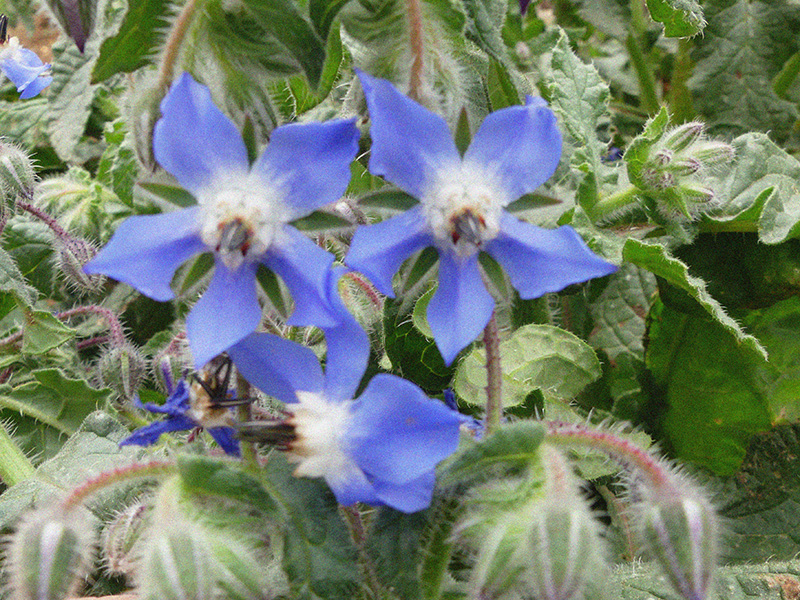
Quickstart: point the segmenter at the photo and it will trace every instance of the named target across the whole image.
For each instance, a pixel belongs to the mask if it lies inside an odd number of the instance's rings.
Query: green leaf
[[[138,175],[138,165],[134,149],[124,120],[119,119],[111,123],[107,123],[103,133],[107,145],[100,159],[97,171],[97,180],[103,185],[113,190],[118,197],[129,206],[133,207],[133,187]]]
[[[504,408],[521,404],[532,391],[539,390],[551,397],[565,399],[573,398],[587,385],[601,376],[600,362],[590,346],[571,333],[554,326],[533,324],[521,327],[499,345],[502,368],[502,400]],[[458,367],[454,384],[455,392],[468,403],[483,406],[486,402],[486,384],[485,349],[477,348],[471,351]]]
[[[84,419],[99,406],[104,404],[109,396],[109,389],[97,390],[90,387],[85,381],[69,378],[56,369],[41,369],[31,372],[32,380],[13,386],[6,384],[0,385],[0,406],[2,410],[1,416],[13,424],[16,439],[20,442],[21,448],[29,455],[36,455],[41,459],[53,457],[65,442],[61,437],[74,434]]]
[[[88,414],[71,437],[63,445],[58,453],[42,463],[37,469],[34,477],[11,487],[0,496],[0,528],[4,531],[17,526],[22,515],[34,508],[52,507],[58,500],[63,500],[65,492],[104,472],[120,468],[133,462],[144,453],[142,449],[130,446],[121,448],[118,443],[130,434],[129,430],[108,414],[99,411]],[[92,497],[93,511],[110,514],[119,509],[122,489],[126,484],[118,484]]]
[[[279,522],[284,526],[284,569],[289,579],[291,597],[300,600],[352,600],[359,583],[356,552],[344,523],[340,516],[337,502],[325,483],[319,479],[298,478],[292,475],[294,467],[288,463],[283,455],[273,455],[265,467],[262,484],[280,508]]]
[[[300,231],[314,232],[347,229],[354,227],[353,223],[345,218],[330,212],[319,210],[306,216],[296,220],[290,224]]]
[[[150,201],[156,203],[165,202],[171,205],[185,208],[197,205],[197,201],[192,194],[181,187],[166,184],[152,183],[147,182],[143,183],[139,183],[137,187],[140,188],[149,195]]]
[[[4,318],[19,302],[30,308],[36,300],[38,295],[35,289],[26,284],[23,276],[12,257],[6,250],[0,247],[0,293],[5,299],[0,306],[0,319]]]
[[[130,73],[151,62],[162,36],[161,30],[166,28],[173,3],[169,0],[137,0],[129,3],[127,12],[118,33],[114,36],[105,40],[100,47],[99,56],[91,75],[91,83],[98,83],[117,73]]]
[[[43,354],[72,339],[76,335],[75,331],[61,322],[51,313],[43,311],[31,310],[25,307],[24,303],[20,303],[20,308],[23,312],[24,323],[22,349],[22,354],[35,355]]]
[[[48,127],[49,105],[45,98],[37,97],[21,102],[12,102],[0,101],[0,129],[6,137],[14,140],[23,146],[31,149],[38,147],[49,145]]]
[[[647,6],[652,18],[664,25],[664,32],[667,37],[693,37],[702,31],[706,24],[701,6],[693,0],[647,0]]]
[[[646,327],[645,318],[657,294],[655,277],[650,273],[629,263],[623,263],[618,271],[610,277],[608,283],[596,300],[591,304],[591,313],[596,325],[589,339],[592,346],[602,349],[614,361],[619,354],[630,354],[640,359],[644,357],[643,339]]]
[[[502,62],[490,57],[489,60],[489,70],[487,82],[489,101],[492,112],[500,109],[520,104],[520,95],[515,86],[508,69]]]
[[[178,470],[185,487],[192,492],[224,498],[237,503],[244,503],[263,514],[272,517],[278,508],[273,498],[266,492],[257,479],[243,471],[241,464],[205,456],[183,454],[177,458]]]
[[[703,36],[696,39],[693,55],[696,65],[688,84],[693,93],[695,109],[703,116],[712,134],[730,137],[752,131],[770,132],[775,139],[782,141],[789,135],[798,116],[797,106],[793,103],[779,98],[772,89],[772,80],[791,56],[800,49],[800,42],[794,33],[800,25],[800,7],[791,1],[755,2],[748,0],[715,0],[704,5],[708,22]]]
[[[35,469],[29,460],[13,439],[4,423],[0,423],[0,477],[5,485],[10,487],[32,477],[35,473]]]
[[[501,33],[508,7],[506,0],[465,0],[463,5],[468,18],[465,35],[473,41],[493,58],[501,63],[506,62],[506,48]]]
[[[650,244],[630,237],[625,244],[623,252],[624,259],[662,278],[672,285],[685,291],[700,304],[704,310],[726,330],[733,335],[736,342],[765,359],[767,355],[766,351],[756,338],[744,332],[740,325],[726,313],[724,309],[708,292],[704,281],[689,274],[687,266],[678,259],[670,255],[666,248],[657,244]]]
[[[388,188],[369,192],[360,197],[358,201],[359,205],[366,208],[372,208],[387,209],[398,212],[403,212],[418,204],[418,200],[401,190],[396,188]]]
[[[243,0],[244,4],[262,27],[277,39],[291,54],[298,62],[305,73],[312,88],[316,89],[320,82],[325,60],[326,40],[320,37],[314,30],[306,18],[301,14],[296,5],[288,0],[275,0],[271,2],[264,2],[260,0]]]
[[[732,331],[704,315],[696,316],[676,311],[658,302],[651,311],[646,362],[656,384],[663,389],[666,400],[666,413],[662,425],[667,440],[679,458],[701,465],[720,475],[730,475],[740,466],[752,434],[769,429],[771,422],[767,402],[759,392],[759,379],[756,367],[766,362],[761,355],[743,349]]]
[[[800,178],[800,162],[776,145],[765,134],[748,133],[733,140],[732,144],[736,152],[736,161],[729,171],[710,183],[724,203],[709,218],[716,222],[747,221],[757,221],[760,240],[768,244],[777,244],[789,238],[800,236],[800,192],[797,182]]]
[[[92,104],[95,97],[95,88],[89,84],[93,60],[89,55],[84,55],[70,43],[63,41],[54,43],[53,80],[48,92],[51,118],[49,125],[50,138],[54,149],[63,161],[81,163],[97,154],[97,149],[89,142],[84,143],[82,139],[91,111]]]
[[[338,13],[350,0],[309,0],[309,15],[311,22],[321,39],[327,40],[334,21]]]
[[[485,479],[488,473],[495,472],[498,467],[515,471],[526,468],[537,461],[540,446],[545,437],[545,426],[535,421],[526,420],[502,424],[499,428],[479,442],[463,446],[456,454],[444,463],[440,477],[441,484],[447,486],[458,484],[471,483]]]
[[[11,218],[4,229],[3,236],[4,246],[17,265],[23,277],[19,281],[20,285],[26,282],[47,297],[52,297],[55,292],[54,280],[56,273],[53,257],[53,235],[49,228],[43,223],[26,219],[20,215]]]
[[[643,167],[650,157],[651,150],[661,139],[669,124],[669,114],[665,106],[660,111],[646,123],[644,130],[633,140],[625,152],[624,160],[627,165],[629,177],[632,183],[641,188],[651,188],[649,184],[643,181],[640,176]]]

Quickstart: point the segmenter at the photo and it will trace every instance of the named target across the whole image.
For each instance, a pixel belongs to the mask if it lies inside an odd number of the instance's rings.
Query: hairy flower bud
[[[138,550],[148,523],[149,505],[143,502],[137,502],[116,515],[104,528],[101,544],[102,554],[106,569],[110,574],[130,576],[134,575],[138,554]]]
[[[28,199],[32,198],[34,187],[36,183],[36,177],[31,160],[26,153],[15,146],[0,138],[0,191],[3,195],[2,201],[4,205],[10,202],[14,202],[19,196]]]
[[[664,147],[676,153],[681,152],[700,139],[704,131],[704,124],[701,122],[688,122],[666,132],[662,141]]]
[[[129,344],[112,347],[99,360],[97,366],[98,375],[102,384],[116,392],[122,400],[132,400],[142,383],[146,374],[146,363],[144,357],[136,348]]]
[[[734,159],[735,151],[733,147],[725,142],[713,141],[703,141],[691,147],[691,156],[697,161],[707,168],[715,166],[729,163]]]
[[[139,597],[143,600],[207,600],[212,597],[212,591],[214,587],[214,574],[212,557],[205,533],[202,529],[186,522],[181,521],[156,530],[145,546],[139,576]]]
[[[635,507],[639,534],[646,549],[658,562],[677,591],[688,600],[704,600],[707,596],[716,566],[718,538],[719,534],[716,514],[710,503],[699,493],[681,481],[681,487],[676,490],[667,490],[663,497],[657,497],[660,492],[648,492],[646,498]]]
[[[84,273],[83,267],[98,253],[96,247],[86,239],[75,237],[61,240],[58,253],[60,269],[69,284],[79,291],[91,293],[96,293],[100,291],[106,278],[101,275]]]
[[[35,513],[24,520],[11,540],[8,556],[8,569],[10,573],[10,583],[14,600],[61,600],[75,593],[91,561],[91,543],[85,534],[92,529],[85,523],[81,523],[77,513],[63,514],[52,511]]]

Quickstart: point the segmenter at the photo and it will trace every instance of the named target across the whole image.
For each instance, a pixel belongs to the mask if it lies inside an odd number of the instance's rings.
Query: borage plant
[[[1,112],[0,391],[4,592],[20,600],[112,595],[131,589],[140,598],[455,599],[732,598],[755,589],[795,589],[797,563],[736,564],[794,559],[796,473],[787,459],[797,454],[798,235],[797,136],[800,9],[785,0],[756,15],[743,2],[521,3],[493,0],[335,0],[197,0],[125,3],[52,0],[35,16],[29,3],[0,3],[10,18],[0,17]],[[729,47],[759,49],[731,58]],[[740,13],[750,26],[730,27]]]

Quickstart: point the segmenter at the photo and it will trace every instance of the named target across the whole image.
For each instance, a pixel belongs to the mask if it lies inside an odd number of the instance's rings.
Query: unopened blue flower
[[[372,378],[361,395],[353,399],[365,370],[369,353],[368,337],[353,318],[345,315],[337,327],[324,329],[328,348],[324,375],[315,354],[308,348],[269,334],[254,333],[228,350],[240,373],[254,386],[286,403],[291,416],[285,423],[294,429],[288,448],[290,460],[298,464],[294,475],[324,478],[340,503],[346,506],[360,501],[372,505],[386,505],[407,513],[423,510],[430,503],[435,482],[435,465],[457,449],[462,417],[442,403],[429,398],[414,384],[392,375],[380,374]]]
[[[13,82],[20,94],[20,99],[28,99],[36,96],[45,88],[51,84],[53,79],[49,74],[50,70],[50,64],[44,64],[34,52],[21,46],[17,37],[10,37],[5,48],[0,51],[0,68],[5,76]]]
[[[333,257],[287,223],[339,198],[350,180],[349,166],[357,151],[359,135],[353,120],[284,125],[273,130],[269,145],[251,167],[248,162],[247,149],[234,124],[213,104],[209,90],[185,74],[178,79],[161,104],[162,116],[154,130],[154,156],[197,200],[198,206],[164,214],[132,217],[123,222],[107,246],[86,266],[86,273],[102,273],[127,283],[154,300],[166,301],[175,297],[169,285],[177,267],[196,253],[212,251],[216,267],[209,286],[187,317],[187,335],[197,367],[255,330],[262,316],[256,290],[256,271],[262,263],[281,277],[294,298],[295,309],[288,323],[295,325],[332,325],[335,320],[326,302],[326,281]]]
[[[529,299],[560,290],[569,285],[611,273],[617,268],[596,256],[570,226],[549,231],[519,220],[503,209],[511,202],[534,190],[553,174],[561,156],[561,138],[554,116],[542,99],[529,97],[525,106],[514,106],[494,112],[485,119],[462,159],[444,119],[399,93],[389,82],[359,73],[371,119],[372,146],[369,167],[372,173],[386,178],[420,201],[416,207],[381,223],[357,228],[345,263],[368,276],[381,292],[392,297],[392,277],[404,260],[423,247],[434,246],[439,253],[439,286],[428,307],[427,317],[437,345],[446,363],[450,364],[460,351],[479,335],[491,317],[495,302],[483,283],[478,262],[479,251],[486,252],[502,266],[522,298]]]
[[[120,442],[120,446],[129,445],[149,446],[155,443],[163,433],[185,430],[190,430],[200,427],[205,428],[226,454],[238,456],[240,451],[229,408],[209,406],[208,399],[200,386],[188,384],[186,380],[180,380],[163,405],[135,401],[138,407],[152,412],[167,415],[167,419],[152,423],[135,431],[132,435]]]

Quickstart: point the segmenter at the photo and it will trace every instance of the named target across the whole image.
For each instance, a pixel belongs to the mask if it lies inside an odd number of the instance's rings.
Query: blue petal
[[[552,176],[560,160],[562,148],[561,135],[557,127],[555,116],[542,99],[528,96],[526,106],[512,106],[490,114],[485,119],[464,156],[464,162],[485,165],[500,176],[503,186],[508,193],[510,201],[533,191]]]
[[[461,350],[477,338],[489,321],[494,307],[494,300],[484,286],[478,266],[478,253],[462,258],[450,252],[440,252],[440,259],[438,288],[430,302],[427,311],[427,318],[437,346],[446,364],[451,364]]]
[[[373,487],[378,498],[383,504],[405,513],[411,513],[423,510],[429,506],[431,502],[435,485],[435,473],[432,469],[417,479],[399,484],[377,480],[373,480]]]
[[[197,197],[204,188],[208,188],[219,174],[248,173],[249,167],[246,147],[235,125],[214,105],[208,88],[194,81],[189,74],[184,73],[173,85],[161,104],[162,117],[156,124],[153,136],[154,155],[161,166],[174,176],[184,188]]]
[[[258,333],[253,333],[227,351],[241,374],[249,383],[267,394],[287,403],[297,402],[296,391],[322,392],[324,385],[323,374],[316,355],[308,348],[273,335]]]
[[[134,445],[147,446],[156,443],[162,433],[185,430],[190,430],[198,426],[191,418],[184,416],[179,416],[156,422],[136,430],[130,436],[119,442],[119,446],[130,445]]]
[[[216,266],[209,287],[187,316],[186,323],[187,335],[194,360],[196,368],[200,368],[213,358],[253,332],[260,323],[262,312],[257,296],[255,276],[257,264],[245,262],[236,270],[229,270],[220,260],[216,260]]]
[[[235,430],[230,427],[216,427],[208,429],[208,432],[226,454],[233,456],[240,456],[240,447],[239,442],[235,437]]]
[[[194,207],[164,214],[128,217],[119,227],[109,242],[83,269],[88,274],[103,274],[128,284],[143,294],[157,301],[168,301],[175,297],[169,285],[177,267],[193,255],[208,250],[199,237],[198,208]]]
[[[337,472],[335,480],[332,476],[325,476],[326,482],[334,494],[340,505],[348,506],[360,502],[372,505],[377,505],[381,504],[379,499],[372,484],[364,473],[355,465],[351,463],[348,467],[346,472]]]
[[[180,380],[176,389],[167,399],[163,405],[148,402],[144,404],[137,400],[137,407],[153,413],[167,414],[173,417],[179,417],[184,415],[190,408],[189,387],[185,380]]]
[[[456,450],[459,438],[460,416],[441,402],[430,399],[415,385],[403,379],[390,375],[380,374],[373,377],[354,407],[350,431],[351,455],[365,472],[378,480],[400,484],[417,479],[434,468],[436,464]]]
[[[328,277],[334,259],[333,255],[324,250],[291,226],[285,225],[282,230],[284,241],[273,243],[263,259],[264,264],[280,276],[290,291],[295,304],[294,312],[287,321],[289,325],[326,327],[336,325],[338,321],[335,311],[329,304]]]
[[[434,244],[433,236],[429,231],[420,206],[416,206],[406,212],[376,224],[358,227],[354,234],[349,251],[344,259],[347,265],[367,276],[377,289],[387,296],[394,297],[392,286],[392,278],[402,263],[415,252],[423,248]]]
[[[339,199],[344,192],[351,178],[350,165],[357,153],[359,133],[355,126],[355,119],[330,121],[325,123],[288,124],[277,128],[271,133],[269,144],[253,168],[261,173],[264,178],[278,182],[286,193],[285,200],[292,208],[292,219],[307,215],[316,209]]]
[[[20,99],[29,99],[36,96],[51,84],[53,80],[52,76],[39,76],[27,85],[21,90]]]
[[[338,325],[324,328],[327,347],[325,374],[325,396],[329,399],[335,401],[348,400],[353,398],[367,365],[370,351],[370,346],[367,334],[346,308],[338,293],[338,282],[345,269],[337,268],[330,273],[330,303],[340,316]]]
[[[23,48],[19,48],[14,56],[8,56],[0,61],[4,74],[12,81],[19,91],[24,89],[39,76],[49,71],[50,65],[43,64],[37,55],[29,49]]]
[[[539,297],[546,293],[559,291],[572,284],[607,275],[616,271],[617,267],[594,254],[576,232],[569,225],[553,230],[543,229],[517,219],[505,212],[501,218],[499,235],[485,246],[485,250],[501,264],[521,297],[527,299]]]
[[[369,168],[372,173],[384,177],[415,197],[422,198],[428,184],[435,178],[437,173],[460,163],[460,157],[445,120],[397,91],[391,83],[385,80],[372,77],[360,71],[358,73],[366,99],[371,121],[370,133],[372,140]]]

